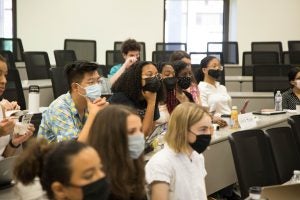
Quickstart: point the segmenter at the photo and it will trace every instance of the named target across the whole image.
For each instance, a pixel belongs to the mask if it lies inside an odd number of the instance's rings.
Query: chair
[[[64,68],[62,67],[58,67],[54,68],[50,68],[50,76],[52,84],[53,92],[54,99],[55,99],[61,95],[67,93],[69,89],[68,83],[66,78]]]
[[[288,65],[292,63],[290,63],[290,59],[289,52],[288,51],[284,51],[283,54],[283,64],[284,64]]]
[[[110,70],[114,65],[119,64],[123,64],[125,61],[122,55],[121,51],[117,50],[107,50],[106,53],[106,67],[109,74]]]
[[[279,63],[282,63],[282,43],[280,42],[252,42],[251,45],[251,51],[254,52],[260,51],[259,52],[264,51],[271,52],[269,51],[276,52],[277,52],[279,56]]]
[[[292,66],[288,65],[254,65],[253,68],[253,91],[256,92],[273,92],[276,90],[284,90],[289,87],[290,87],[288,77],[288,73]]]
[[[146,47],[145,42],[137,42],[139,43],[141,47],[140,54],[140,61],[146,61]],[[121,47],[123,43],[124,42],[119,41],[115,41],[114,44],[114,50],[120,50],[121,52]]]
[[[98,73],[102,76],[106,78],[108,77],[109,72],[106,66],[104,65],[99,65],[98,69]]]
[[[251,76],[253,75],[253,71],[252,56],[252,52],[243,52],[242,70],[242,75],[245,76]]]
[[[234,133],[229,136],[229,140],[232,152],[235,167],[240,188],[242,200],[248,196],[248,191],[249,187],[254,186],[265,186],[272,185],[280,183],[278,173],[276,169],[272,153],[267,139],[262,130],[245,130],[243,131],[238,131]]]
[[[293,174],[293,170],[300,170],[300,155],[296,146],[295,140],[294,140],[292,131],[290,127],[278,127],[276,128],[271,128],[266,130],[265,132],[269,142],[270,142],[271,148],[278,171],[281,183],[285,183],[285,182],[289,181]]]
[[[26,67],[27,75],[29,80],[44,79],[48,79],[50,78],[49,71],[50,67],[51,67],[49,59],[47,52],[43,52],[39,51],[37,52],[31,51],[33,52],[24,52],[24,59]]]
[[[156,42],[156,51],[180,51],[178,50],[186,51],[187,49],[187,44],[185,43],[162,43],[158,42],[157,44]]]
[[[10,51],[8,51],[0,50],[0,55],[2,55],[6,60],[7,65],[8,69],[16,69],[15,60],[13,53]]]
[[[17,101],[20,106],[21,110],[26,110],[26,104],[24,95],[21,81],[18,70],[16,69],[8,69],[8,74],[6,78],[7,80],[6,88],[4,94],[3,92],[2,98],[4,98],[10,101]]]
[[[4,50],[13,52],[15,59],[15,61],[20,62],[24,61],[24,59],[23,55],[24,51],[23,47],[22,40],[18,38],[0,38],[0,50]]]
[[[290,64],[292,64],[299,65],[300,63],[300,51],[291,51],[290,53],[289,51],[289,56]]]
[[[279,61],[279,57],[278,52],[274,52],[260,51],[261,52],[256,51],[254,52],[252,52],[252,63],[253,65],[258,64],[280,64]]]
[[[75,52],[72,50],[54,50],[54,54],[56,63],[56,67],[63,67],[67,64],[72,63],[77,60],[76,57]]]
[[[239,62],[239,55],[238,46],[238,42],[228,41],[227,42],[223,41],[225,42],[208,42],[207,45],[207,51],[210,52],[222,52],[223,54],[223,60],[224,64],[238,64]]]
[[[169,62],[170,58],[174,51],[153,51],[152,54],[152,62],[158,64],[156,63],[163,62]]]
[[[300,41],[288,41],[288,46],[289,52],[298,51],[300,51]]]
[[[294,139],[297,145],[296,146],[298,147],[298,151],[300,154],[300,115],[293,115],[288,118],[288,124],[291,126],[293,135],[294,137]]]
[[[80,60],[85,60],[91,62],[96,62],[97,50],[96,40],[88,40],[70,39],[65,39],[64,44],[64,50],[73,50],[75,53],[77,59]]]

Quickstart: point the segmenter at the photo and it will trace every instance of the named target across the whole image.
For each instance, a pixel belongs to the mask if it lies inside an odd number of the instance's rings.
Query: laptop
[[[13,156],[11,157],[5,158],[2,160],[0,160],[0,189],[10,187],[8,186],[12,186],[13,174],[13,172],[15,161],[17,157],[18,156]]]
[[[299,200],[300,198],[300,184],[291,184],[287,185],[279,185],[262,187],[262,190],[261,197],[265,198],[269,200]]]
[[[280,114],[284,114],[287,112],[285,111],[279,111],[269,110],[270,109],[266,110],[256,111],[252,112],[253,114],[262,115],[273,115]]]

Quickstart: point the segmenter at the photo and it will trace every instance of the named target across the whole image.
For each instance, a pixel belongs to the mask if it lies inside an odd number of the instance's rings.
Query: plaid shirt
[[[52,102],[47,110],[43,113],[41,122],[38,133],[38,137],[42,137],[46,138],[50,142],[58,142],[64,140],[78,139],[78,135],[82,128],[87,118],[87,111],[81,121],[77,110],[69,92],[62,95]]]

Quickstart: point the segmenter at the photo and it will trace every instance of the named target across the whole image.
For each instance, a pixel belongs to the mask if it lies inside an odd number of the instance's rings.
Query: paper
[[[257,124],[254,116],[252,113],[247,113],[243,114],[239,114],[238,117],[239,124],[242,130],[243,129],[249,129],[255,127],[256,127]]]

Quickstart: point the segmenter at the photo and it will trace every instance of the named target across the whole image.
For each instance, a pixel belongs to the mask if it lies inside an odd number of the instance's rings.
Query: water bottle
[[[231,127],[232,129],[236,129],[239,128],[238,117],[238,113],[237,106],[232,106],[231,117]]]
[[[249,198],[247,199],[252,200],[260,200],[261,198],[261,187],[257,186],[253,186],[249,188]]]
[[[275,111],[282,111],[282,96],[280,91],[277,91],[275,97]]]
[[[29,88],[28,106],[28,112],[31,113],[39,113],[40,102],[40,98],[39,87],[38,85],[30,85]]]
[[[294,170],[293,173],[293,175],[289,183],[293,184],[300,183],[300,170]]]

